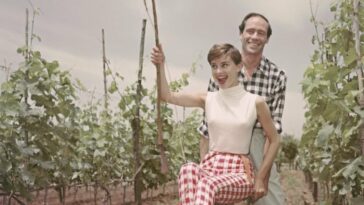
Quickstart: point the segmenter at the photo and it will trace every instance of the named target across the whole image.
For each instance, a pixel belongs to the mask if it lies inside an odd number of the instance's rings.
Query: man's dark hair
[[[244,18],[242,22],[239,26],[240,33],[244,33],[243,32],[245,28],[245,25],[247,20],[252,17],[260,17],[264,19],[268,24],[267,37],[269,40],[269,36],[270,37],[272,33],[272,29],[270,24],[267,18],[261,14],[252,12],[252,13],[247,14]]]

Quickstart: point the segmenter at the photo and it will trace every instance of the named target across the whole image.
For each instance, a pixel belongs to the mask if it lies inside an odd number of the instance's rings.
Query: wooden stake
[[[160,114],[161,84],[160,69],[158,65],[157,68],[157,96],[157,131],[158,137],[157,144],[160,152],[161,164],[161,173],[165,175],[168,171],[168,166],[167,159],[165,153],[165,149],[163,143],[163,129]],[[152,0],[153,10],[154,25],[155,37],[155,42],[156,46],[159,46],[159,38],[158,29],[157,16],[156,11],[155,0]]]
[[[105,40],[104,29],[102,29],[102,50],[103,58],[102,56],[103,65],[103,69],[104,85],[104,107],[106,111],[108,108],[108,102],[107,85],[107,80],[106,69],[106,65],[107,61],[106,63],[105,46]]]
[[[360,39],[360,34],[359,9],[359,5],[360,1],[358,0],[354,0],[353,3],[354,12],[353,13],[353,32],[355,36],[355,46],[356,56],[357,66],[356,70],[358,77],[358,87],[361,92],[359,98],[359,104],[361,108],[364,108],[364,104],[363,81],[363,65],[361,62],[361,56],[362,58],[360,47],[361,42]],[[361,124],[359,128],[359,134],[361,153],[364,157],[364,119],[362,118],[361,120]]]
[[[142,76],[143,66],[144,47],[145,37],[146,19],[143,19],[142,24],[142,28],[140,48],[139,59],[139,65],[137,85],[135,99],[135,110],[134,117],[131,121],[132,130],[133,136],[133,150],[135,163],[134,166],[134,178],[133,176],[134,184],[134,198],[137,205],[142,205],[142,195],[143,187],[142,176],[142,172],[140,172],[142,168],[141,163],[141,157],[140,142],[142,126],[141,127],[140,110],[140,106],[142,98],[142,82],[143,74]]]

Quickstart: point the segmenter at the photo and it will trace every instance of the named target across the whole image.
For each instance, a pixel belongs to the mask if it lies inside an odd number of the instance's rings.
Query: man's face
[[[262,54],[265,45],[268,41],[267,33],[268,29],[268,23],[262,18],[258,16],[253,16],[246,21],[246,24],[244,30],[240,35],[240,37],[242,42],[243,52],[244,52],[248,54]]]

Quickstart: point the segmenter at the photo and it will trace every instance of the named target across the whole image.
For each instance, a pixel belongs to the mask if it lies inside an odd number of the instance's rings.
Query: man
[[[284,71],[278,69],[276,65],[263,56],[264,46],[267,44],[272,33],[271,27],[266,17],[258,13],[248,13],[244,18],[239,28],[240,32],[240,39],[242,43],[242,51],[243,67],[241,71],[239,80],[244,86],[247,91],[264,97],[268,105],[276,127],[279,133],[283,132],[281,121],[284,105],[287,78]],[[284,201],[283,194],[280,186],[278,173],[275,164],[271,169],[270,178],[266,180],[266,196],[255,202],[255,205],[283,205]],[[250,154],[256,170],[260,167],[264,156],[264,149],[270,141],[266,141],[260,124],[256,123],[253,133],[252,141],[250,149]],[[199,130],[202,135],[200,142],[200,155],[202,160],[208,150],[208,132],[205,120],[199,128]],[[215,91],[219,89],[217,84],[211,79],[209,83],[208,91]]]

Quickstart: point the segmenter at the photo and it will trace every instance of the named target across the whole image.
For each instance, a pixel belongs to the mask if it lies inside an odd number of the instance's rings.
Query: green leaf
[[[351,163],[342,169],[343,171],[342,175],[346,178],[347,178],[352,175],[361,168],[358,166],[360,166],[364,167],[364,164],[363,157],[359,157],[356,159]]]
[[[353,63],[356,59],[356,55],[355,48],[353,47],[351,47],[348,52],[344,55],[344,61],[346,65],[349,65]]]
[[[317,146],[321,147],[327,144],[330,136],[333,132],[334,131],[334,127],[331,125],[327,124],[325,125],[320,129],[318,133],[318,137],[316,141]]]
[[[118,88],[117,89],[117,85],[115,81],[112,81],[110,86],[108,90],[108,92],[112,94],[112,93],[116,92]]]
[[[20,148],[20,150],[22,153],[23,154],[27,156],[32,156],[38,153],[39,153],[40,150],[38,148],[30,147],[22,147],[24,148]]]
[[[95,150],[93,156],[96,157],[105,157],[106,151],[104,150]]]
[[[105,140],[97,140],[96,145],[97,143],[97,147],[102,148],[107,144],[107,141]]]
[[[112,72],[110,68],[106,69],[105,73],[106,75],[107,76],[112,74]]]
[[[55,168],[55,162],[49,161],[43,161],[45,162],[40,162],[40,166],[45,169],[47,170],[51,170]]]
[[[0,165],[0,173],[4,174],[10,171],[13,167],[11,163],[12,162],[10,162],[6,160],[2,160],[1,158]]]
[[[34,183],[35,178],[32,174],[32,173],[25,169],[22,169],[20,173],[21,177],[21,178],[26,184],[33,185]]]

